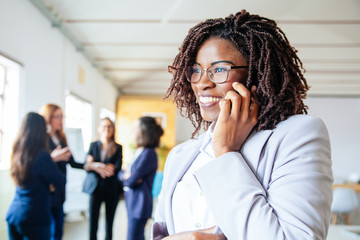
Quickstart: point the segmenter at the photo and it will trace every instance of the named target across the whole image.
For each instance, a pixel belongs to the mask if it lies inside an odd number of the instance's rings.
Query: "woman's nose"
[[[199,81],[196,83],[199,88],[203,89],[211,87],[215,87],[216,84],[211,81],[208,75],[208,72],[204,71],[204,72],[201,77]]]

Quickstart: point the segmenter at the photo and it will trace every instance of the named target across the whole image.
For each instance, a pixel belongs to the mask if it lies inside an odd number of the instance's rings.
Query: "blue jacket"
[[[43,150],[39,152],[39,153],[31,168],[31,175],[26,185],[22,187],[16,186],[15,196],[8,210],[6,217],[7,222],[11,224],[35,225],[39,226],[50,225],[51,194],[49,190],[49,185],[52,184],[56,190],[64,191],[65,187],[65,176],[55,164],[47,151]]]
[[[128,190],[124,192],[125,200],[129,218],[141,219],[145,219],[150,218],[152,214],[153,204],[153,200],[151,192],[155,175],[157,170],[158,164],[158,160],[157,155],[154,148],[145,148],[141,154],[137,157],[131,167],[131,176],[127,180],[123,180],[123,184]],[[118,176],[121,181],[123,173],[123,171],[121,171]],[[141,181],[139,184],[139,180]]]

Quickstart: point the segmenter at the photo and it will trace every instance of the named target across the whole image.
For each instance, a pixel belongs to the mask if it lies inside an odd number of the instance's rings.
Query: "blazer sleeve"
[[[74,158],[73,159],[73,155],[70,156],[72,157],[70,157],[68,162],[72,168],[83,169],[84,167],[84,163],[80,163],[76,162]],[[66,147],[67,145],[63,143],[61,145],[62,147]]]
[[[116,174],[121,170],[122,166],[122,161],[123,157],[122,150],[122,146],[118,144],[116,145],[117,149],[115,153],[111,158],[110,162],[115,165],[115,174]]]
[[[74,160],[73,156],[71,156],[68,162],[72,168],[83,169],[84,167],[84,163],[79,163]]]
[[[60,192],[65,190],[66,177],[56,165],[53,161],[49,153],[45,152],[41,152],[39,156],[39,160],[41,161],[41,164],[37,165],[41,168],[41,176],[47,181],[54,186],[56,190]]]
[[[332,197],[332,183],[331,156],[329,137],[325,125],[318,118],[310,118],[305,121],[299,121],[278,131],[283,132],[282,137],[275,141],[270,138],[267,143],[267,147],[273,148],[274,155],[264,152],[261,161],[272,161],[273,164],[268,172],[271,174],[270,181],[266,189],[262,185],[240,152],[230,152],[222,155],[195,172],[195,176],[207,200],[213,214],[219,226],[228,239],[326,239],[329,222]]]
[[[139,180],[143,179],[144,177],[145,176],[153,172],[154,172],[154,168],[156,170],[158,165],[157,160],[157,155],[154,149],[145,149],[139,156],[135,161],[131,169],[131,176],[127,179],[123,181],[123,185],[132,188],[136,187]]]

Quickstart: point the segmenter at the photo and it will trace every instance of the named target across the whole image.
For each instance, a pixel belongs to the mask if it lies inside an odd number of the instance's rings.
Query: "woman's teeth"
[[[217,102],[221,100],[221,97],[208,97],[200,96],[199,98],[200,102],[205,103]]]

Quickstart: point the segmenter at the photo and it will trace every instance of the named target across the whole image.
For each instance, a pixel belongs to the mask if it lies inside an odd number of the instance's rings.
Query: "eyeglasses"
[[[229,71],[233,69],[248,68],[248,66],[236,66],[224,65],[222,66],[212,66],[206,69],[201,69],[200,67],[196,66],[190,66],[186,68],[186,72],[185,73],[186,77],[189,82],[194,83],[198,82],[201,78],[204,72],[207,72],[207,74],[210,80],[211,81],[215,83],[223,83],[227,81],[228,77]]]

